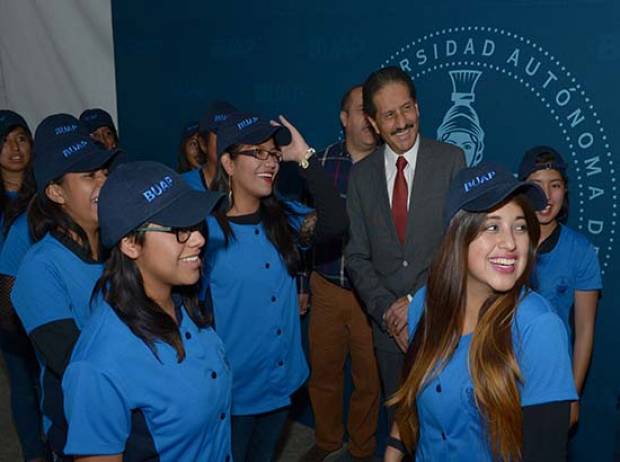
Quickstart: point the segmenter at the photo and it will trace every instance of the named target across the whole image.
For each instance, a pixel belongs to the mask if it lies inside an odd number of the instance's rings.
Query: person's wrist
[[[307,147],[303,153],[298,160],[298,162],[299,166],[303,169],[307,169],[309,166],[309,161],[311,157],[315,154],[316,154],[316,150],[315,149],[311,147]]]

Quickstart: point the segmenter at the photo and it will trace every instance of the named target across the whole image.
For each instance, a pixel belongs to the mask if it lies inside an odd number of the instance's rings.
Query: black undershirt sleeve
[[[570,401],[561,401],[523,407],[523,457],[522,462],[565,462],[567,457],[567,448],[570,414]]]
[[[79,336],[80,332],[74,320],[72,319],[62,319],[45,324],[33,330],[30,334],[31,339],[35,349],[48,369],[59,377],[62,377],[71,357],[73,348]]]
[[[321,166],[315,155],[309,159],[309,165],[307,169],[299,168],[300,174],[306,181],[308,190],[311,196],[317,215],[317,220],[312,239],[314,243],[327,241],[341,236],[346,233],[348,226],[348,219],[345,200],[341,197],[331,179]]]

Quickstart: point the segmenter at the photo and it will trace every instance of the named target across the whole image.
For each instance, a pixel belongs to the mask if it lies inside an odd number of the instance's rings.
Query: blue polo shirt
[[[9,229],[0,254],[0,274],[15,277],[25,255],[32,245],[32,240],[29,231],[27,214],[23,213],[16,218]]]
[[[102,273],[103,267],[101,263],[86,260],[55,237],[48,233],[27,252],[18,271],[11,296],[14,307],[28,333],[41,326],[54,321],[65,319],[74,319],[80,330],[91,315],[90,298],[95,284]]]
[[[534,289],[548,300],[562,320],[568,333],[568,341],[569,349],[572,355],[573,317],[575,291],[597,291],[602,289],[601,273],[599,263],[595,249],[585,236],[561,224],[557,228],[559,235],[554,246],[546,251],[538,251],[535,269],[532,279],[532,285]]]
[[[210,290],[213,305],[216,331],[224,343],[233,373],[233,394],[232,415],[247,415],[264,413],[290,404],[290,395],[300,387],[308,376],[308,366],[302,349],[297,291],[294,277],[289,274],[280,254],[266,236],[262,222],[242,224],[229,221],[234,234],[226,248],[223,231],[213,216],[207,216],[209,233],[205,260],[204,283]],[[292,228],[298,231],[305,214],[311,210],[299,203],[289,203],[299,214],[288,217]]]
[[[492,462],[491,451],[486,436],[486,431],[475,401],[474,388],[469,369],[469,351],[473,334],[462,336],[455,352],[441,372],[426,384],[417,398],[417,408],[420,425],[420,435],[415,458],[416,462],[457,460],[461,462]],[[524,295],[517,308],[512,328],[513,344],[515,354],[523,379],[519,386],[521,407],[559,401],[571,401],[577,399],[570,359],[565,347],[566,333],[561,321],[546,300],[533,291]],[[423,312],[426,289],[422,288],[416,294],[409,306],[408,319],[409,338],[412,339]]]
[[[156,342],[157,358],[142,340],[135,335],[106,302],[101,301],[90,321],[81,334],[63,379],[65,410],[69,427],[65,453],[73,455],[105,455],[123,453],[132,460],[157,460],[163,462],[230,461],[230,414],[232,378],[226,359],[222,343],[211,327],[199,329],[182,307],[177,310],[181,337],[186,356],[182,362],[178,362],[176,352],[170,345],[160,341]],[[135,425],[140,418],[146,425]]]
[[[181,174],[182,177],[189,186],[193,189],[199,191],[204,192],[208,191],[208,187],[205,182],[201,167],[194,169],[190,170]]]
[[[28,334],[52,322],[68,319],[75,321],[80,331],[91,315],[90,299],[95,284],[102,272],[104,265],[91,260],[79,250],[74,242],[67,238],[55,237],[48,233],[28,250],[17,273],[11,296],[14,308]],[[53,424],[63,433],[65,424],[62,412],[62,394],[58,377],[46,368],[46,364],[41,361],[41,405],[44,418],[44,429],[47,434]]]

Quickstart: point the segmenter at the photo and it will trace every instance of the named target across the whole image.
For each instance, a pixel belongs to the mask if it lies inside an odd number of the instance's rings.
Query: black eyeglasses
[[[152,225],[143,226],[136,229],[135,231],[140,232],[161,232],[175,234],[177,242],[182,244],[187,242],[190,238],[193,232],[197,231],[202,232],[203,228],[203,224],[199,224],[189,227],[184,227],[180,228]]]
[[[241,155],[253,157],[259,160],[266,161],[269,157],[273,157],[278,163],[282,161],[283,155],[281,151],[277,150],[270,150],[255,148],[255,149],[239,151],[232,153],[236,155]]]

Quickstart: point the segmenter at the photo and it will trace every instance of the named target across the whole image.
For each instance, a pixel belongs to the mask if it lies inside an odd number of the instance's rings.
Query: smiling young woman
[[[222,194],[192,191],[175,171],[154,162],[133,162],[121,166],[113,172],[100,194],[99,209],[102,244],[111,250],[103,274],[97,283],[93,298],[93,319],[81,333],[63,380],[64,399],[69,429],[65,451],[79,461],[159,460],[163,462],[186,460],[230,461],[230,408],[232,379],[221,342],[213,330],[210,314],[198,300],[202,248],[206,242],[201,232],[203,220],[220,198]],[[144,194],[155,190],[158,194]]]
[[[297,290],[295,280],[300,258],[300,248],[308,247],[315,242],[344,234],[348,224],[344,202],[299,132],[282,117],[279,125],[274,125],[267,120],[251,114],[237,114],[231,116],[218,130],[218,170],[214,187],[228,196],[214,215],[207,218],[209,230],[204,276],[204,283],[213,302],[216,330],[225,344],[233,373],[232,430],[233,459],[238,462],[267,461],[271,459],[288,414],[291,396],[307,379],[308,369],[302,348]],[[298,162],[301,176],[305,178],[314,201],[315,211],[297,202],[284,199],[273,192],[281,161]]]
[[[34,170],[38,188],[29,210],[28,217],[32,238],[36,242],[25,255],[16,276],[11,298],[14,307],[37,352],[42,370],[41,379],[42,407],[44,418],[44,430],[54,453],[59,457],[63,457],[66,427],[63,410],[60,382],[73,347],[81,329],[91,314],[88,303],[92,289],[102,270],[99,251],[97,205],[99,192],[107,177],[108,168],[116,157],[118,152],[104,150],[81,132],[78,120],[67,114],[57,114],[48,117],[39,125],[35,134],[35,151]]]
[[[409,345],[402,385],[390,402],[397,407],[396,421],[386,454],[386,461],[400,460],[403,454],[396,447],[415,448],[417,462],[456,459],[460,461],[525,460],[565,461],[570,401],[576,398],[568,354],[562,343],[567,337],[559,318],[543,298],[526,287],[533,264],[533,257],[539,233],[534,211],[544,208],[546,202],[542,190],[533,184],[519,182],[498,165],[480,163],[478,167],[463,169],[456,177],[449,192],[444,214],[446,230],[437,254],[430,268],[427,286],[415,295],[409,307],[408,318]]]
[[[526,151],[520,165],[519,172],[520,178],[537,184],[544,190],[547,200],[547,206],[536,214],[541,227],[541,235],[538,243],[536,264],[532,278],[532,287],[551,303],[562,320],[568,333],[568,349],[571,354],[577,392],[581,395],[592,355],[595,322],[599,295],[602,288],[601,272],[596,251],[587,238],[565,224],[568,214],[568,180],[565,161],[559,153],[549,146],[538,146]],[[576,424],[579,417],[579,401],[575,401],[571,407],[571,424]]]

